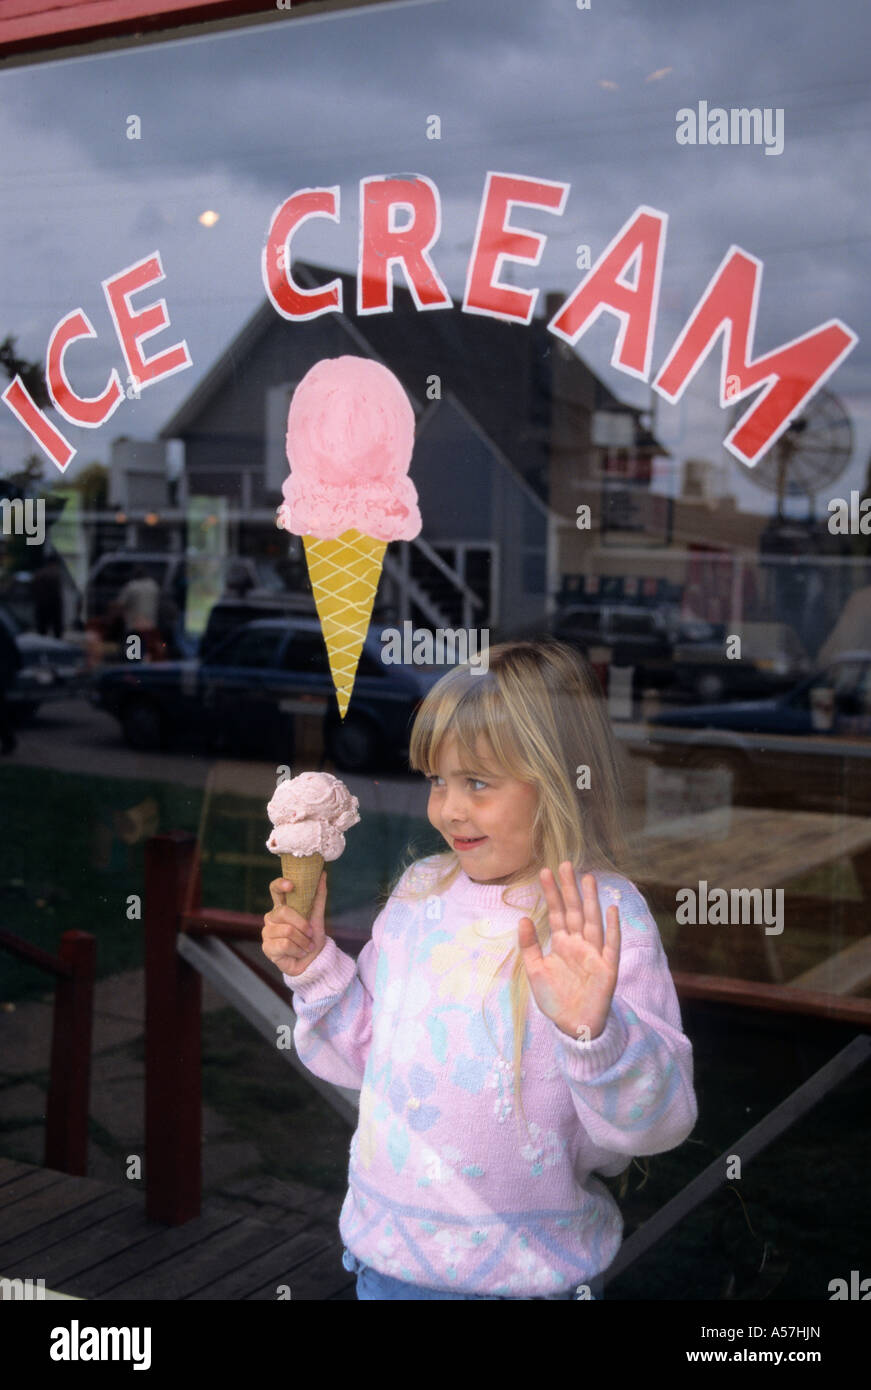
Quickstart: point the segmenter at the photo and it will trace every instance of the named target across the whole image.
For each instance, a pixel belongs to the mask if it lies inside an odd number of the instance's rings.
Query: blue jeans
[[[462,1293],[433,1289],[408,1283],[383,1274],[364,1264],[346,1248],[343,1248],[342,1262],[345,1269],[357,1273],[357,1301],[442,1300],[529,1301],[534,1299],[553,1300],[574,1300],[576,1296],[576,1287],[548,1295],[533,1295],[526,1299],[514,1299],[510,1296]],[[601,1276],[589,1281],[592,1302],[602,1297]]]

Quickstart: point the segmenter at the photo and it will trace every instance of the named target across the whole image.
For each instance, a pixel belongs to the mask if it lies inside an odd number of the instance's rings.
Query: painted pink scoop
[[[295,534],[335,540],[350,528],[383,541],[410,540],[420,533],[422,525],[416,489],[407,474],[413,450],[415,418],[403,386],[389,369],[372,359],[344,356],[318,362],[296,387],[289,410],[286,444],[291,473],[282,488],[284,502],[278,509],[277,524]]]

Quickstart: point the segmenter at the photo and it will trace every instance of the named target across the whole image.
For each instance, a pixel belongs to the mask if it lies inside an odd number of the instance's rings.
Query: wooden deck
[[[288,1285],[292,1300],[355,1300],[355,1277],[341,1266],[342,1239],[321,1219],[287,1209],[278,1215],[270,1206],[268,1220],[238,1213],[225,1201],[205,1202],[202,1216],[171,1229],[145,1218],[143,1191],[125,1189],[0,1157],[0,1277],[44,1279],[46,1289],[86,1300],[276,1300],[278,1285]]]

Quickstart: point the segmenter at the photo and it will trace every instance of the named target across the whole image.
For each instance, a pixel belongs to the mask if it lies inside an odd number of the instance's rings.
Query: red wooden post
[[[149,1219],[178,1226],[200,1214],[202,1116],[201,1093],[201,976],[175,950],[181,915],[200,905],[200,885],[196,838],[185,832],[172,832],[150,838],[145,844],[145,970],[146,993],[145,1022],[145,1143],[146,1213]]]
[[[96,940],[91,934],[71,929],[62,935],[59,951],[59,959],[70,967],[71,974],[59,977],[55,989],[49,1089],[47,1102],[45,1140],[45,1166],[79,1176],[87,1175],[88,1122],[96,946]]]

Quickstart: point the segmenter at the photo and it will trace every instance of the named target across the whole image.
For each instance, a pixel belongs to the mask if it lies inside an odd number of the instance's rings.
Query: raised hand
[[[604,933],[595,879],[591,873],[581,879],[583,899],[578,894],[572,865],[566,860],[559,867],[559,883],[549,869],[541,869],[539,876],[547,905],[551,937],[551,951],[547,956],[543,955],[531,918],[523,917],[518,926],[518,943],[532,993],[541,1011],[565,1033],[574,1038],[584,1026],[589,1029],[589,1040],[596,1038],[604,1029],[617,981],[620,950],[619,912],[616,906],[608,907],[607,928]]]

